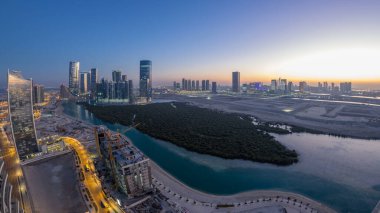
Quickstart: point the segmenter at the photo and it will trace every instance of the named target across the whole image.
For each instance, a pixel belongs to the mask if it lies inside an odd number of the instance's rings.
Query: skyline
[[[56,3],[45,1],[36,2],[18,1],[5,1],[0,4],[0,25],[3,31],[0,41],[0,68],[1,72],[0,87],[6,88],[6,72],[8,68],[22,71],[24,75],[48,87],[57,87],[62,83],[68,84],[68,62],[75,59],[81,62],[81,73],[95,67],[99,69],[99,76],[110,79],[112,70],[120,70],[131,79],[137,82],[139,73],[139,60],[152,60],[155,65],[153,74],[154,86],[163,85],[171,85],[171,81],[178,81],[184,77],[194,79],[209,79],[220,84],[231,84],[231,72],[236,70],[241,73],[241,83],[260,81],[269,83],[271,79],[284,78],[297,82],[304,80],[314,84],[319,81],[337,82],[352,81],[356,89],[380,89],[380,30],[377,26],[380,22],[380,3],[375,1],[285,1],[239,1],[239,3],[228,1],[201,1],[183,2],[167,1],[158,3],[153,1],[133,2],[106,2],[68,1]],[[143,16],[140,9],[144,6],[145,11]]]

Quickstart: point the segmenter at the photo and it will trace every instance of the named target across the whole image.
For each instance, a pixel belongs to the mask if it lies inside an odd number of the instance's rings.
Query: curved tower
[[[16,145],[17,152],[20,160],[24,160],[32,156],[32,154],[39,152],[37,142],[34,120],[33,112],[32,91],[32,80],[27,80],[22,77],[21,72],[15,71],[8,71],[8,97],[9,113],[12,130],[13,139]]]

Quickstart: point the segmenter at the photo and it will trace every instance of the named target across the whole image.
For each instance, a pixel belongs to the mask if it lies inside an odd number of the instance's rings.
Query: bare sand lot
[[[41,161],[24,166],[23,168],[28,186],[29,192],[33,200],[34,208],[36,213],[75,213],[73,212],[82,213],[88,211],[84,203],[77,186],[77,182],[73,156],[69,153],[55,158]]]
[[[241,96],[237,97],[224,95],[192,96],[168,94],[170,95],[159,95],[154,98],[161,99],[169,99],[184,102],[188,102],[200,107],[204,107],[229,112],[249,114],[263,121],[284,123],[292,125],[320,131],[326,133],[335,134],[358,138],[369,139],[380,139],[380,106],[357,103],[332,102],[320,100],[315,100],[299,99],[288,97],[270,97],[270,98],[250,96]]]

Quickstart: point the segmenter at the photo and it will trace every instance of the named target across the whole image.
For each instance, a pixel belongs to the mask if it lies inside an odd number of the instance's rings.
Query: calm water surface
[[[380,199],[380,140],[364,140],[334,137],[323,135],[303,134],[281,135],[273,135],[283,144],[300,153],[300,163],[286,167],[280,167],[267,164],[263,164],[240,160],[228,160],[187,151],[170,143],[158,140],[148,136],[136,130],[132,130],[126,133],[136,146],[161,167],[187,185],[196,189],[209,193],[227,195],[257,189],[267,189],[288,191],[302,194],[319,201],[340,212],[362,212],[369,213]],[[104,125],[112,130],[125,129],[125,126],[104,122],[98,119],[81,106],[70,103],[64,103],[64,112],[69,115],[97,125]]]

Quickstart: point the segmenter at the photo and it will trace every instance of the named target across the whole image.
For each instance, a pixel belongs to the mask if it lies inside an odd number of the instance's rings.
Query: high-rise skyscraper
[[[32,98],[32,81],[23,78],[20,72],[14,71],[8,71],[8,97],[9,113],[12,130],[13,139],[16,145],[16,149],[20,160],[24,160],[32,156],[32,154],[39,152],[37,142],[34,120]]]
[[[127,75],[122,75],[121,78],[122,81],[128,81]]]
[[[200,85],[199,82],[200,84],[199,80],[196,80],[196,90],[199,91],[200,89]]]
[[[79,73],[80,63],[77,61],[70,61],[69,66],[69,88],[70,92],[74,95],[78,95],[79,93]]]
[[[217,83],[216,82],[212,82],[212,93],[217,93]]]
[[[90,87],[91,87],[91,91],[95,96],[96,90],[97,85],[96,85],[98,82],[98,72],[97,68],[92,68],[90,72],[91,77],[90,78],[91,82]]]
[[[183,78],[182,81],[182,90],[186,90],[186,84],[185,86],[186,82],[186,79]]]
[[[272,91],[276,91],[277,89],[277,80],[273,79],[272,81],[271,79],[271,85],[270,90]]]
[[[287,79],[279,79],[279,90],[282,90],[280,91],[285,92],[287,89]]]
[[[133,82],[132,80],[128,80],[129,94],[129,101],[130,103],[134,103],[134,95],[133,86]]]
[[[152,62],[149,60],[141,60],[140,63],[140,89],[139,87],[140,93],[140,97],[145,97],[149,103],[150,100],[151,102],[152,96]]]
[[[236,71],[234,72],[232,72],[232,91],[237,93],[240,92],[240,72]]]
[[[112,71],[112,81],[115,82],[119,82],[123,79],[121,78],[122,74],[121,71],[117,70],[113,70],[115,71]]]
[[[206,88],[206,91],[209,91],[210,89],[210,85],[209,80],[207,80],[205,81],[206,85],[205,84]]]
[[[202,91],[205,91],[206,89],[206,80],[202,80]]]
[[[307,89],[307,83],[304,81],[303,81],[299,83],[299,91],[302,93],[306,91]]]
[[[80,74],[80,90],[81,94],[84,94],[88,92],[88,83],[90,82],[88,82],[90,74],[88,72],[84,72]]]
[[[344,82],[340,83],[340,92],[343,93],[347,94],[352,92],[352,83],[350,82]]]
[[[328,82],[323,82],[323,88],[324,92],[327,92],[328,90]]]
[[[44,101],[44,88],[43,86],[38,84],[34,84],[33,87],[33,103],[36,104],[43,103]]]
[[[290,93],[293,91],[293,82],[289,81],[291,82],[288,82],[287,92]]]

